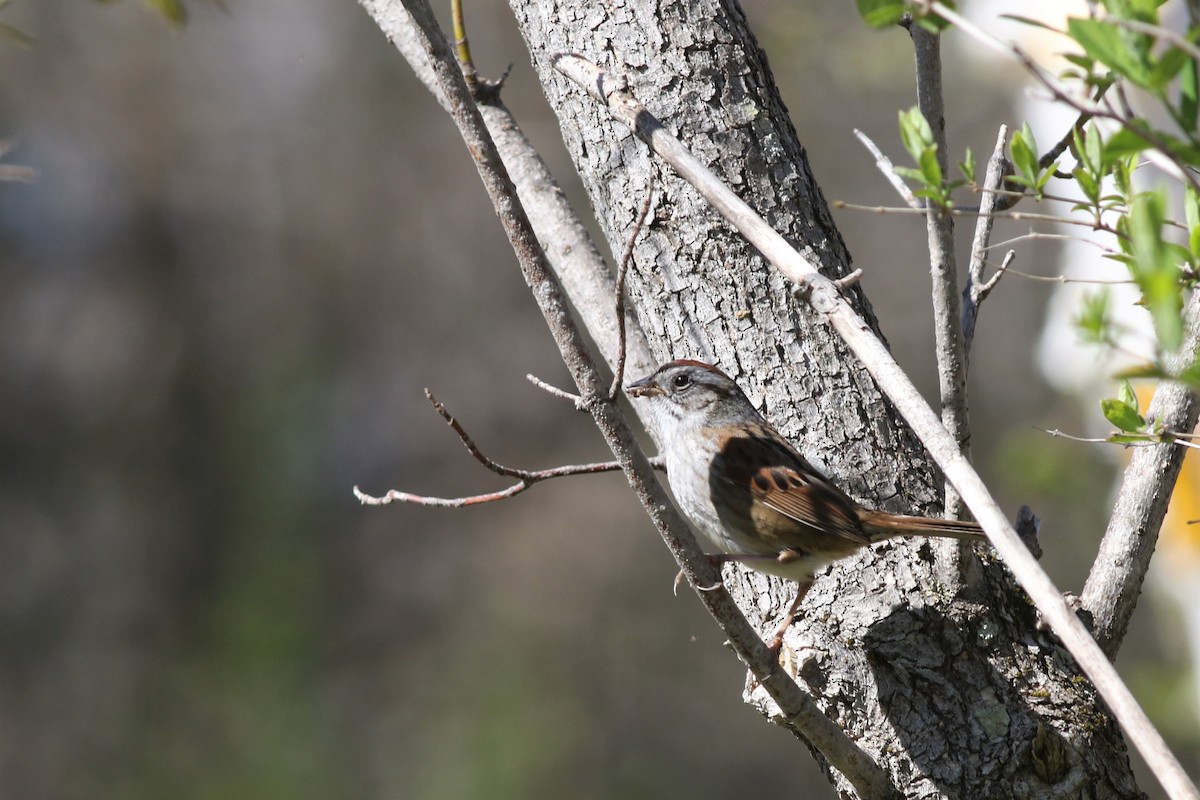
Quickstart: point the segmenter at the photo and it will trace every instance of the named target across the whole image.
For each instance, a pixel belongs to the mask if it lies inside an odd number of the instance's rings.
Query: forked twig
[[[469,453],[487,469],[502,476],[518,478],[518,482],[502,490],[482,494],[451,498],[433,497],[392,490],[378,497],[365,494],[356,486],[353,490],[356,497],[365,505],[385,505],[394,502],[400,502],[433,507],[458,508],[506,499],[521,493],[537,483],[548,479],[573,475],[592,474],[622,470],[622,465],[619,461],[600,462],[562,466],[540,470],[529,470],[510,467],[498,463],[484,454],[456,418],[426,388],[425,395],[438,413],[454,431]],[[662,466],[651,459],[657,469]]]

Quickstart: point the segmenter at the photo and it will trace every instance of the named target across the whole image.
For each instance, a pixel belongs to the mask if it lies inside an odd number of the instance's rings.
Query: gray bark
[[[689,187],[659,169],[640,142],[552,69],[554,54],[574,51],[628,78],[639,97],[703,159],[832,278],[853,269],[759,50],[738,7],[713,1],[655,5],[511,0],[536,68],[603,231],[617,252],[623,247],[652,170],[659,174],[659,196],[635,252],[629,280],[629,295],[657,359],[691,356],[713,361],[735,377],[774,422],[851,494],[871,505],[896,511],[938,513],[940,484],[914,439],[834,334],[812,318],[783,282]],[[880,761],[907,797],[1138,797],[1122,737],[1063,649],[1038,632],[1032,610],[1003,569],[985,553],[962,595],[947,596],[958,572],[925,542],[887,544],[834,567],[816,583],[804,606],[804,617],[786,643],[784,666],[801,677],[827,712]],[[788,601],[792,586],[730,567],[726,582],[752,621],[765,630]],[[770,716],[772,707],[750,689],[746,697]],[[870,308],[858,289],[851,290],[859,310],[870,318]],[[832,774],[841,794],[855,796],[848,784]]]

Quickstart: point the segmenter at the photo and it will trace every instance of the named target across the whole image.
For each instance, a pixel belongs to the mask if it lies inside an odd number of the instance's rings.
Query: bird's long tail
[[[891,514],[886,512],[865,510],[860,515],[863,530],[873,542],[900,536],[923,536],[953,538],[977,541],[986,540],[981,527],[974,522]]]

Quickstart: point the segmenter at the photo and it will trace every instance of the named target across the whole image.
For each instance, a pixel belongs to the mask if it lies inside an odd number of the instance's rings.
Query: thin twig
[[[452,23],[454,31],[457,60],[462,70],[465,82],[472,95],[476,94],[478,90],[478,78],[471,54],[462,9],[462,0],[451,0]]]
[[[1049,276],[1037,275],[1010,268],[1006,270],[1012,275],[1031,280],[1045,282],[1050,282],[1062,284],[1087,284],[1104,286],[1113,285],[1130,285],[1135,282],[1131,279],[1095,279],[1068,277],[1063,275]]]
[[[1087,228],[1125,238],[1126,235],[1107,225],[1098,224],[1094,221],[1090,221],[1067,218],[1046,214],[1015,211],[994,213],[993,217],[1019,221],[1042,221]],[[925,210],[886,206],[873,206],[851,203],[841,200],[835,200],[831,202],[835,208],[889,215],[913,216],[911,215],[925,215]],[[949,207],[942,212],[958,216],[979,216],[978,208],[967,208]]]
[[[608,399],[615,401],[621,392],[626,362],[625,337],[626,318],[625,295],[626,277],[636,241],[651,208],[655,183],[654,173],[651,171],[646,190],[646,195],[640,208],[619,265],[616,286],[616,316],[618,327],[618,346],[617,361]]]
[[[1087,443],[1100,444],[1109,443],[1107,437],[1098,438],[1092,437],[1081,437],[1069,434],[1059,429],[1040,429],[1044,432],[1055,438],[1062,438],[1081,443]]]
[[[979,216],[976,221],[968,270],[967,284],[963,291],[962,318],[962,332],[964,343],[964,354],[968,363],[981,303],[1011,261],[1011,252],[985,289],[984,270],[994,222],[993,213],[1001,198],[996,194],[1004,180],[1005,164],[1004,153],[1007,145],[1008,131],[1007,126],[1001,125],[998,134],[996,144],[986,166]]]
[[[860,267],[855,269],[843,276],[832,281],[837,288],[840,292],[859,283],[863,275],[863,271]]]
[[[533,473],[520,469],[507,467],[491,460],[483,454],[459,422],[448,411],[443,404],[434,397],[430,391],[426,388],[425,395],[438,413],[454,431],[470,454],[488,469],[500,475],[509,477],[526,478],[531,477]]]
[[[572,306],[609,364],[615,366],[617,350],[626,353],[627,368],[648,372],[657,364],[644,332],[636,318],[627,313],[624,347],[618,347],[617,326],[610,310],[615,284],[613,272],[543,160],[527,139],[515,118],[498,98],[481,98],[480,113],[517,187],[519,196],[544,247],[551,266],[566,292]],[[449,111],[449,102],[438,81],[408,13],[394,0],[360,0],[380,28],[408,62],[416,75],[442,107]],[[632,410],[640,415],[644,413],[644,405],[636,404]]]
[[[1168,42],[1187,54],[1192,58],[1200,60],[1200,46],[1185,36],[1176,31],[1160,26],[1132,19],[1125,19],[1110,15],[1105,17],[1104,21],[1135,32],[1147,34],[1161,39]]]
[[[502,490],[476,495],[451,498],[425,496],[390,489],[384,496],[368,496],[356,486],[353,490],[356,497],[365,505],[385,505],[395,502],[400,502],[435,507],[456,508],[492,502],[509,498],[521,493],[537,483],[549,479],[574,475],[593,474],[622,470],[622,464],[618,461],[568,465],[539,470],[530,470],[508,467],[498,463],[483,453],[459,421],[426,388],[425,395],[437,412],[453,430],[472,457],[490,471],[502,476],[519,478],[518,482]],[[556,392],[562,391],[548,385],[542,386]],[[534,376],[526,376],[536,382]]]
[[[1014,250],[1008,250],[1005,255],[1002,262],[989,279],[981,285],[977,287],[977,298],[976,305],[981,304],[987,297],[1010,267],[1016,255]]]
[[[1005,248],[1015,244],[1031,241],[1067,241],[1092,246],[1108,254],[1115,254],[1119,252],[1114,248],[1109,247],[1091,238],[1067,234],[1051,233],[1031,230],[1026,233],[997,242],[992,243],[986,248],[988,251]]]
[[[353,490],[356,497],[365,505],[385,505],[395,502],[399,502],[434,507],[457,508],[486,503],[507,499],[523,492],[541,481],[561,477],[617,471],[622,470],[622,464],[616,461],[562,466],[543,470],[523,471],[525,477],[505,489],[494,492],[462,497],[446,498],[418,495],[391,489],[382,496],[372,496],[362,492],[356,485]]]
[[[555,56],[554,67],[583,88],[661,156],[717,210],[782,274],[804,288],[810,307],[837,331],[926,447],[932,458],[961,494],[1008,568],[1028,593],[1051,628],[1069,650],[1168,792],[1177,800],[1200,797],[1188,776],[1088,631],[1064,601],[1063,596],[1021,540],[1004,513],[931,408],[883,344],[824,275],[720,180],[654,117],[630,92],[626,82],[577,55],[564,53]]]
[[[854,128],[854,134],[873,156],[880,171],[910,208],[924,210],[924,206],[904,181],[896,172],[892,162],[863,131]]]
[[[525,376],[532,384],[553,396],[572,402],[577,411],[587,411],[586,403],[580,395],[559,388],[545,381],[530,373]]]

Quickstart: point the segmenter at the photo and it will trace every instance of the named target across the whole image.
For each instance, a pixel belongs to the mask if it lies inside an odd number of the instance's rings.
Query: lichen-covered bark
[[[652,170],[660,176],[659,193],[630,270],[629,294],[658,358],[691,356],[713,361],[735,377],[774,422],[851,494],[872,505],[898,511],[937,513],[939,486],[914,439],[831,330],[813,320],[777,274],[689,188],[657,164],[632,134],[552,69],[554,54],[575,51],[628,79],[637,96],[734,189],[832,277],[849,273],[851,265],[760,51],[737,5],[710,0],[663,3],[580,0],[511,0],[540,79],[612,250],[622,250]],[[1137,797],[1122,738],[1064,651],[1038,631],[1032,609],[999,564],[967,555],[961,572],[952,546],[921,541],[883,545],[832,568],[815,586],[785,647],[785,666],[800,675],[830,715],[884,763],[908,798]],[[789,600],[790,585],[731,568],[726,581],[751,619],[765,629]],[[750,686],[746,697],[770,716],[769,702]],[[871,310],[856,288],[856,302],[869,319]],[[851,787],[834,774],[840,792],[853,797]]]

